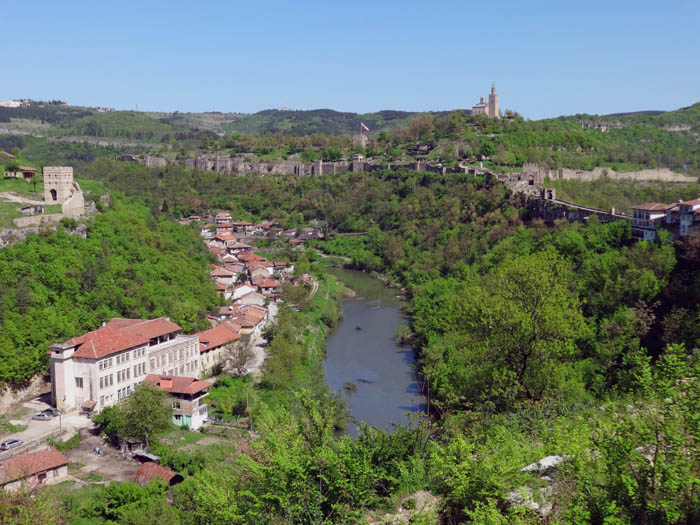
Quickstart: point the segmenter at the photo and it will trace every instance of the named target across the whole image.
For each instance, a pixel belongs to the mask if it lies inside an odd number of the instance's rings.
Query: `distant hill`
[[[614,122],[619,123],[626,127],[634,125],[644,125],[659,128],[665,128],[684,125],[689,126],[692,131],[700,132],[700,101],[690,106],[671,111],[657,111],[653,110],[602,115],[580,114],[560,117],[556,120],[575,121],[582,121],[606,123]]]
[[[208,112],[203,113],[115,111],[107,112],[93,108],[36,102],[27,107],[11,108],[0,107],[0,129],[6,132],[50,136],[77,136],[131,139],[149,142],[160,142],[175,138],[179,139],[192,138],[192,133],[201,132],[216,134],[235,133],[248,133],[256,135],[266,135],[280,132],[304,135],[323,133],[330,135],[347,135],[359,132],[361,121],[373,131],[388,130],[409,123],[411,119],[424,113],[388,110],[362,114],[325,109],[288,111],[268,109],[252,114]],[[446,112],[431,112],[438,117]]]
[[[347,112],[341,112],[329,109],[318,109],[316,110],[295,110],[291,111],[275,110],[264,110],[245,117],[231,124],[230,131],[264,135],[278,132],[305,135],[316,133],[324,133],[330,135],[346,135],[360,132],[360,122],[364,123],[372,131],[393,129],[395,126],[408,124],[410,120],[421,113],[389,110],[362,114]]]

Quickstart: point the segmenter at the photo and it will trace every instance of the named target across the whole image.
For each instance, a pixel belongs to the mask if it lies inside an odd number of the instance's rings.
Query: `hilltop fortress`
[[[481,97],[479,103],[472,107],[472,115],[485,115],[490,118],[501,118],[499,107],[499,96],[496,91],[495,83],[494,83],[488,96],[488,103],[486,102],[485,97]]]

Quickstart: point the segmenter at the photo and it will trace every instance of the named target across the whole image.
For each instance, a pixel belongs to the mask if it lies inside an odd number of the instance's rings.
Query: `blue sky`
[[[516,1],[510,2],[432,1],[266,1],[250,2],[216,1],[69,2],[39,1],[18,4],[3,0],[5,13],[14,11],[13,22],[2,24],[3,69],[0,84],[0,98],[64,99],[71,104],[162,111],[256,111],[285,105],[292,109],[330,108],[342,111],[366,112],[387,109],[422,111],[471,107],[496,81],[503,109],[513,109],[532,119],[583,112],[598,114],[649,109],[671,110],[700,101],[700,1]]]

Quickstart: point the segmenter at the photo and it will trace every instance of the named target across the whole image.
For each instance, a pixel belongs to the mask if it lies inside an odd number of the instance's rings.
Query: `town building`
[[[499,96],[496,91],[495,83],[491,87],[491,92],[488,97],[488,104],[486,101],[485,97],[481,97],[479,103],[472,107],[472,115],[478,115],[480,114],[485,115],[490,118],[501,118],[499,107]]]
[[[53,403],[59,410],[68,411],[79,409],[90,412],[97,412],[115,403],[133,391],[150,374],[187,375],[199,377],[201,373],[199,349],[199,343],[196,336],[181,335],[181,327],[167,318],[148,320],[115,318],[96,330],[50,347],[50,365]]]
[[[224,365],[226,358],[226,352],[230,345],[235,343],[240,337],[237,332],[223,323],[213,328],[196,334],[199,340],[199,347],[201,359],[201,366],[203,371],[212,372],[220,365]],[[223,318],[231,318],[224,309],[231,307],[221,307],[220,314],[223,312]]]
[[[678,211],[679,235],[682,237],[696,234],[694,226],[700,222],[700,199],[695,199],[678,203]]]
[[[633,206],[632,238],[639,240],[653,241],[658,238],[658,230],[668,222],[667,217],[667,213],[675,206],[658,203],[650,203],[646,204]]]
[[[29,166],[19,166],[16,171],[5,171],[4,176],[7,177],[21,178],[25,180],[30,180],[37,174],[37,169]]]
[[[147,383],[157,386],[168,393],[171,397],[172,409],[172,420],[173,424],[194,430],[199,429],[208,418],[208,405],[202,402],[208,394],[208,389],[214,383],[199,380],[193,377],[185,377],[168,375],[150,374],[144,379]]]
[[[9,491],[14,491],[23,487],[34,488],[64,481],[68,476],[67,466],[69,461],[67,457],[53,447],[47,446],[45,448],[13,457],[0,463],[0,488]]]

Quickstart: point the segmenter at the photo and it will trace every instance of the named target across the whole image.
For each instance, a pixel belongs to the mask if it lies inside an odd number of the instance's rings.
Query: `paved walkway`
[[[253,355],[247,366],[250,375],[256,380],[258,379],[261,374],[266,356],[265,348],[267,344],[266,340],[260,332],[254,339],[251,348]],[[272,323],[276,319],[279,309],[278,305],[272,301],[268,306],[268,323]]]
[[[76,412],[64,414],[60,417],[55,417],[47,421],[32,420],[31,416],[49,407],[47,404],[36,399],[23,403],[22,407],[28,409],[27,415],[21,418],[23,424],[27,425],[26,429],[20,432],[1,435],[0,442],[9,439],[19,439],[25,442],[24,446],[0,452],[0,461],[31,449],[40,444],[52,435],[56,435],[61,431],[64,440],[73,436],[78,429],[91,426],[91,421],[86,417],[80,415]]]

